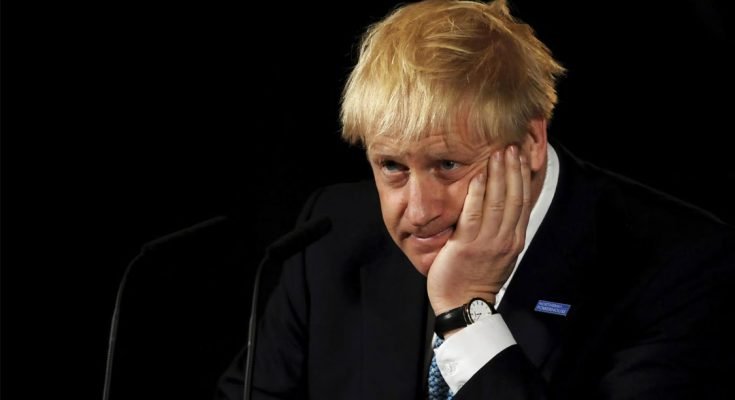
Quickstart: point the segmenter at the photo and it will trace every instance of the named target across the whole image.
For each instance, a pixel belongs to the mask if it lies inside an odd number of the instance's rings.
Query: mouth
[[[442,236],[454,230],[454,226],[452,225],[438,232],[434,233],[416,232],[411,234],[411,236],[418,240],[430,240],[434,238]]]
[[[455,227],[452,225],[438,232],[415,232],[410,234],[408,239],[423,251],[433,250],[444,245],[453,232]]]

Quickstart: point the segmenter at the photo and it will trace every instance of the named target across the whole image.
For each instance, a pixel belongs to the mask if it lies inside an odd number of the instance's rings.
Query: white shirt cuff
[[[468,326],[451,336],[440,346],[434,350],[438,367],[444,379],[452,392],[456,394],[466,382],[490,360],[506,348],[516,343],[509,329],[500,314],[494,314]]]

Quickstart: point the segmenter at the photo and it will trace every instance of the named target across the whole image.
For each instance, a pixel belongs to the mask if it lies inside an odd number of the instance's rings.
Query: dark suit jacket
[[[733,313],[727,301],[735,290],[733,230],[703,212],[641,185],[579,161],[558,146],[560,176],[553,202],[506,292],[499,309],[517,342],[491,360],[457,393],[455,399],[595,398],[614,399],[672,399],[733,398],[726,378],[733,369]],[[303,220],[327,216],[333,221],[331,233],[285,263],[280,285],[275,289],[259,330],[253,379],[257,398],[373,399],[419,399],[425,397],[426,355],[432,330],[424,279],[391,241],[382,222],[377,194],[372,182],[329,187],[315,194],[304,208]],[[222,379],[220,396],[240,399],[242,359]],[[572,305],[566,317],[533,311],[539,299]]]

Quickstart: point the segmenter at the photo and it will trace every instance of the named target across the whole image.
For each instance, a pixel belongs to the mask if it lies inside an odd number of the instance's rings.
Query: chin
[[[431,252],[433,253],[416,254],[410,255],[409,259],[418,272],[424,276],[428,276],[429,271],[432,264],[435,258],[436,258],[437,252]]]

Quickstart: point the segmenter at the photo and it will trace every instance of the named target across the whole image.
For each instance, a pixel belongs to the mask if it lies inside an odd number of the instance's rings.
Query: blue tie
[[[428,396],[429,400],[450,400],[454,397],[442,376],[438,367],[435,353],[434,355],[429,369],[428,384]],[[433,347],[435,349],[440,346],[443,342],[442,338],[436,337]]]

